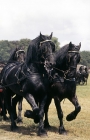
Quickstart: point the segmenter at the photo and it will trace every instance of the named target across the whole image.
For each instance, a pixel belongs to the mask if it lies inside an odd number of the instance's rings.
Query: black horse
[[[26,55],[24,49],[21,47],[19,47],[15,49],[11,55],[8,61],[8,63],[12,63],[13,62],[18,63],[22,64],[20,63],[24,63]],[[18,116],[17,114],[16,122],[18,123],[22,122],[21,112],[22,110],[22,103],[23,97],[21,97],[18,103]],[[15,103],[15,100],[17,104],[17,95],[16,95],[13,100],[14,100]]]
[[[45,119],[44,123],[45,127],[50,127],[48,119],[48,112],[49,106],[51,102],[52,98],[54,98],[54,101],[56,106],[58,117],[60,122],[59,133],[61,134],[65,134],[66,132],[66,131],[63,124],[63,114],[60,103],[63,99],[67,98],[75,107],[75,110],[68,115],[67,114],[67,118],[66,116],[67,121],[71,121],[76,118],[77,114],[80,112],[81,108],[78,101],[76,93],[76,79],[75,81],[76,76],[76,72],[77,64],[78,64],[80,60],[80,56],[79,52],[81,45],[80,43],[78,46],[77,46],[73,44],[71,42],[67,45],[63,46],[60,50],[56,52],[55,57],[56,61],[55,72],[52,76],[51,79],[52,79],[51,90],[48,96],[45,107]]]
[[[12,62],[19,64],[24,63],[26,55],[24,49],[21,47],[16,47],[16,48],[11,55],[7,63],[14,63]],[[18,123],[21,123],[22,121],[21,113],[22,109],[22,104],[23,98],[22,96],[18,102],[18,113],[17,117],[15,121]],[[17,97],[18,99],[17,95],[13,98],[14,104],[16,100],[16,104],[17,102]]]
[[[17,46],[14,51],[12,53],[8,61],[6,62],[8,63],[12,63],[13,62],[18,63],[16,62],[23,63],[25,60],[25,51],[20,47],[17,48]]]
[[[76,74],[76,78],[77,84],[81,85],[82,83],[82,85],[86,84],[87,86],[88,75],[89,77],[88,67],[83,65],[84,66],[80,66],[80,67]]]
[[[18,47],[20,48],[15,48],[15,49],[11,55],[8,61],[7,60],[7,64],[10,63],[14,62],[15,63],[23,63],[25,60],[25,52],[22,48]],[[0,103],[1,113],[0,113],[3,117],[4,120],[7,120],[8,119],[6,115],[6,111],[7,113],[6,108],[6,107],[4,99],[3,92],[2,93],[3,90],[1,85],[0,89],[1,93],[0,91]],[[20,100],[18,107],[18,110],[20,108],[19,105],[20,106],[22,102]],[[20,118],[20,113],[18,113],[19,114],[18,117],[17,121],[19,119],[20,121],[21,116]],[[0,74],[0,81],[1,79],[1,72]],[[20,112],[22,111],[17,111]],[[2,67],[2,69],[3,69],[3,68]]]
[[[77,84],[82,85],[80,84],[84,85],[84,81],[85,83],[84,78],[84,74],[86,73],[85,70],[84,65],[82,65],[82,67],[81,65],[79,69],[76,73],[76,80]]]
[[[87,86],[87,82],[89,75],[88,67],[86,65],[85,69],[84,80]]]
[[[48,79],[49,71],[51,71],[52,67],[55,63],[53,53],[55,50],[55,46],[53,42],[51,41],[52,35],[52,34],[49,36],[45,36],[40,33],[40,36],[39,36],[30,42],[30,44],[28,48],[26,58],[24,64],[11,63],[5,66],[2,72],[2,84],[3,86],[7,86],[6,89],[5,97],[7,102],[8,108],[9,113],[11,118],[11,130],[13,130],[17,128],[15,120],[16,118],[16,101],[13,100],[12,97],[15,93],[17,96],[17,103],[19,99],[20,101],[21,96],[24,97],[31,106],[33,111],[34,117],[34,121],[37,121],[38,117],[40,119],[39,124],[38,135],[42,135],[46,134],[46,131],[44,129],[43,119],[44,115],[44,105],[45,105],[48,92],[49,81]],[[36,103],[38,100],[40,104],[40,108]],[[12,102],[11,100],[12,98]]]

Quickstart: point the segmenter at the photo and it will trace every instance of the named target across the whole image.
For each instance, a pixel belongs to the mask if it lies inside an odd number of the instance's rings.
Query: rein
[[[75,81],[75,78],[67,79],[66,76],[69,71],[70,73],[70,68],[76,69],[77,68],[73,66],[69,66],[71,67],[67,70],[66,71],[58,69],[59,68],[54,67],[52,68],[59,71],[63,73],[64,75],[64,79],[70,81]],[[79,53],[79,51],[68,51],[68,53]]]
[[[66,78],[66,74],[71,70],[69,69],[65,71],[59,69],[55,67],[52,67],[55,69],[63,73],[64,75],[65,80]]]

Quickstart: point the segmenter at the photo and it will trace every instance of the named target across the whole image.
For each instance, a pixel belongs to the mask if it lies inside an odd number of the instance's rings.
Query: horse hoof
[[[18,124],[19,124],[23,123],[22,118],[18,118],[14,121]]]
[[[75,119],[76,117],[72,112],[71,114],[67,115],[66,119],[67,121],[71,121]]]
[[[12,126],[11,124],[11,131],[16,131],[18,128],[18,126],[14,125],[16,126]]]
[[[40,122],[40,118],[38,116],[34,118],[34,123],[36,123],[36,124]]]
[[[37,134],[39,136],[43,137],[47,136],[47,132],[43,129],[41,130],[39,130]]]
[[[48,129],[52,128],[51,127],[49,123],[44,121],[44,128]]]
[[[63,135],[67,135],[67,133],[64,127],[59,127],[59,134]]]
[[[4,119],[3,120],[7,121],[8,120],[10,119],[6,116],[2,118]]]
[[[24,112],[24,117],[30,118],[34,119],[33,112],[30,110],[26,110],[26,112]]]

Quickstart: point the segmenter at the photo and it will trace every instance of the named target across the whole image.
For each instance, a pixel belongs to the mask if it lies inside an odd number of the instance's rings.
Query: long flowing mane
[[[31,61],[36,59],[37,53],[37,49],[40,42],[40,37],[38,35],[38,37],[34,39],[31,41],[27,50],[26,61],[27,64],[31,62]]]
[[[61,66],[63,62],[65,59],[67,53],[69,49],[69,44],[66,45],[61,48],[55,53],[55,57],[57,65]]]
[[[52,37],[52,32],[50,36],[48,36],[42,35],[40,32],[40,35],[31,41],[27,50],[26,61],[27,64],[31,63],[33,61],[37,60],[38,47],[39,47],[41,41],[50,40]],[[40,49],[42,49],[41,47]]]

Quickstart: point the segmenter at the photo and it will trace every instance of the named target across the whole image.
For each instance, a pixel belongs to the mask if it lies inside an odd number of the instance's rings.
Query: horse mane
[[[58,66],[62,65],[62,64],[65,59],[67,53],[69,49],[69,44],[67,44],[65,45],[58,50],[55,54],[55,57],[57,65],[60,65]]]
[[[18,49],[16,47],[15,49],[10,56],[9,60],[6,62],[9,63],[17,60],[14,59],[16,58],[14,58],[16,53]]]
[[[26,60],[26,64],[28,64],[32,62],[33,61],[37,60],[37,58],[39,51],[37,50],[39,50],[39,46],[41,41],[50,40],[51,38],[51,36],[47,36],[43,35],[40,33],[40,35],[31,41],[27,50]],[[41,50],[42,50],[42,46],[40,49]],[[51,35],[52,35],[52,34],[51,33]]]
[[[27,65],[29,62],[30,64],[32,60],[34,60],[37,55],[37,48],[40,42],[40,37],[38,37],[36,38],[31,41],[27,50],[26,61]]]

